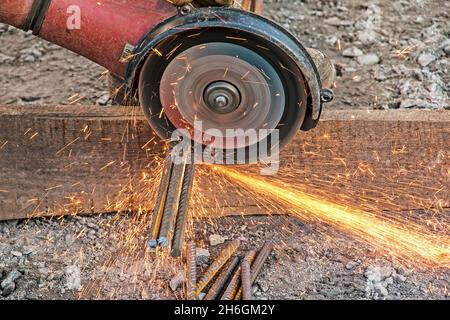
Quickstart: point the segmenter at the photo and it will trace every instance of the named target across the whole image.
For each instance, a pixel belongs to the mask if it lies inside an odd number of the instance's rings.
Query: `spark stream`
[[[336,227],[380,249],[388,251],[395,256],[424,262],[429,265],[447,267],[450,263],[450,249],[448,237],[431,234],[424,229],[424,232],[413,231],[408,227],[409,221],[405,220],[400,224],[396,224],[383,217],[377,217],[365,211],[352,208],[315,197],[281,183],[265,180],[261,177],[253,176],[230,168],[214,166],[214,170],[221,173],[226,177],[250,191],[260,194],[292,210],[294,215],[305,221],[315,222],[320,221]]]

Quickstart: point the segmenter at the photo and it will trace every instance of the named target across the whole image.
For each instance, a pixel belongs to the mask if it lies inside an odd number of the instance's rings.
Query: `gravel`
[[[209,242],[211,246],[216,246],[222,244],[226,241],[226,238],[223,237],[217,234],[211,234],[209,238]]]

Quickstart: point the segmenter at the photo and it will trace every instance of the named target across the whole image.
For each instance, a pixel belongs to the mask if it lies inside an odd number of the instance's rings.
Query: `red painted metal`
[[[77,53],[103,66],[119,77],[123,77],[126,69],[126,63],[121,58],[126,44],[136,45],[144,35],[159,23],[177,13],[176,7],[163,0],[53,0],[49,8],[39,33],[40,37]],[[21,28],[25,22],[34,0],[0,0],[0,21]],[[73,8],[79,9],[80,17],[80,29],[68,28],[68,22],[73,15]]]
[[[118,76],[124,76],[126,63],[120,61],[124,48],[127,43],[134,45],[153,27],[167,18],[176,14],[176,8],[163,0],[53,0],[41,29],[39,36],[51,42],[59,45],[77,53],[103,66]],[[81,15],[81,22],[80,29],[70,30],[66,27],[69,15],[67,11],[70,6],[79,6]]]
[[[20,28],[25,24],[28,14],[29,13],[33,3],[33,0],[0,0],[0,22],[4,23]]]

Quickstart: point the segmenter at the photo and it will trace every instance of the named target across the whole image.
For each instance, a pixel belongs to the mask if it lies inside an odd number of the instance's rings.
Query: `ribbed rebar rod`
[[[248,257],[246,256],[243,260],[241,266],[241,278],[243,299],[246,300],[253,300],[252,293],[251,272],[251,262],[250,262]]]
[[[236,239],[228,243],[226,247],[222,251],[215,261],[210,265],[201,278],[197,284],[196,289],[196,294],[199,295],[207,286],[211,282],[214,277],[222,268],[234,253],[236,252],[240,245],[240,241]]]
[[[191,164],[187,164],[185,170],[181,191],[178,208],[178,212],[175,225],[175,229],[172,243],[171,252],[171,257],[177,257],[181,256],[185,233],[190,196],[194,179],[195,173],[195,165]]]
[[[221,300],[233,300],[238,292],[240,288],[241,284],[241,280],[242,264],[235,270],[234,274],[224,292],[221,297]],[[253,263],[254,258],[255,260],[256,252],[254,251],[250,251],[246,256],[250,263]]]
[[[270,254],[273,249],[273,242],[271,241],[266,241],[260,251],[252,266],[251,273],[251,282],[253,285],[259,275],[260,272]]]
[[[198,299],[196,294],[195,291],[197,279],[196,266],[196,245],[194,241],[190,241],[188,244],[187,249],[187,273],[186,271],[187,277],[187,299],[190,300],[196,300]]]
[[[271,241],[267,241],[263,246],[259,252],[259,253],[254,262],[252,263],[251,268],[251,284],[252,286],[255,282],[264,264],[271,252],[273,248],[273,244]],[[242,287],[241,287],[235,297],[235,300],[241,300],[243,296],[243,292]]]
[[[174,164],[167,194],[166,203],[165,201],[164,210],[158,240],[158,245],[162,247],[167,247],[169,244],[173,233],[176,217],[178,210],[179,201],[181,193],[181,189],[186,165],[184,162],[180,164]]]
[[[224,268],[214,283],[209,290],[207,294],[204,299],[205,300],[215,300],[219,295],[226,283],[228,279],[232,276],[233,272],[236,268],[238,265],[240,260],[239,257],[234,257]]]
[[[153,214],[152,221],[150,236],[148,243],[149,248],[157,248],[157,241],[159,234],[163,215],[164,209],[164,205],[166,201],[167,193],[172,172],[173,163],[170,152],[166,157],[164,164],[157,197]]]

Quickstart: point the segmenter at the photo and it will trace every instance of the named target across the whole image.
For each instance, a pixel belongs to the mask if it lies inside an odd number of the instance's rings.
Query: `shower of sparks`
[[[361,240],[365,241],[378,248],[389,251],[392,255],[442,266],[450,266],[450,242],[448,236],[440,236],[425,232],[421,233],[416,231],[416,226],[410,229],[408,220],[400,223],[381,218],[367,212],[325,200],[295,189],[287,184],[271,181],[235,170],[223,167],[213,167],[215,171],[222,174],[243,187],[283,205],[291,209],[292,214],[304,221],[315,222],[319,221],[326,223],[349,233]]]

